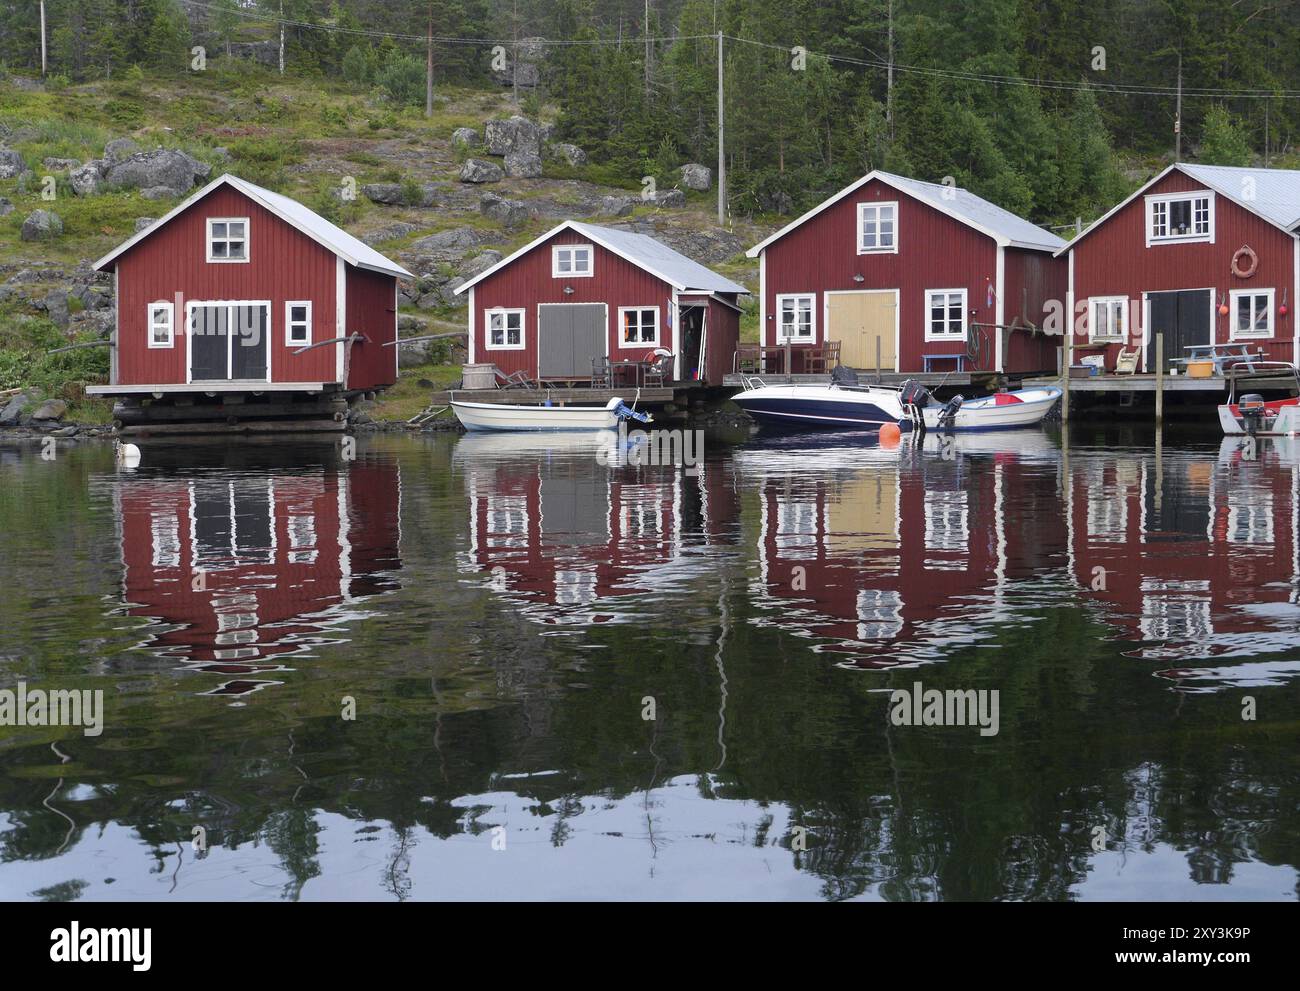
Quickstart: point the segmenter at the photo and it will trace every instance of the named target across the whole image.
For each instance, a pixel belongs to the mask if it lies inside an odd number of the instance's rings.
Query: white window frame
[[[590,244],[564,244],[552,246],[552,277],[557,278],[588,278],[594,276],[594,246]],[[583,248],[587,253],[587,265],[585,271],[572,270],[567,272],[560,271],[560,258],[562,253],[569,252],[574,252]],[[574,264],[574,257],[570,255],[570,266]]]
[[[968,290],[964,288],[950,288],[946,289],[926,289],[924,299],[924,341],[929,342],[964,342],[968,340],[969,322]],[[951,304],[947,297],[956,294],[961,298],[961,334],[943,333],[935,333],[933,329],[932,308],[934,295],[945,295],[944,307],[945,313],[944,324],[948,324],[947,310]]]
[[[485,350],[526,350],[526,308],[515,308],[495,307],[484,311]],[[492,318],[496,315],[501,315],[507,318],[512,314],[519,314],[519,323],[520,339],[518,344],[510,344],[507,339],[508,329],[508,324],[503,322],[503,344],[494,344],[492,340]]]
[[[620,349],[642,349],[659,347],[661,342],[661,332],[660,311],[658,306],[649,305],[647,306],[637,306],[619,307],[618,312],[617,337],[617,344]],[[628,312],[640,313],[648,310],[654,314],[654,338],[649,341],[624,342],[624,314]]]
[[[898,227],[898,201],[882,201],[878,202],[862,202],[857,205],[856,246],[858,255],[871,254],[898,253],[899,232]],[[875,212],[875,222],[877,226],[877,239],[879,240],[880,208],[889,208],[892,212],[892,234],[891,245],[887,247],[876,246],[868,248],[863,246],[863,237],[866,220],[866,215],[869,210]]]
[[[776,322],[776,344],[814,344],[817,340],[817,310],[815,293],[790,293],[788,294],[777,294],[775,298]],[[808,300],[809,324],[810,334],[806,338],[786,333],[782,318],[783,314],[783,303],[787,300],[792,300],[796,302],[796,314],[798,301],[803,300]]]
[[[234,264],[250,263],[251,258],[251,229],[248,217],[208,217],[206,221],[206,259],[208,263],[219,264],[229,263]],[[229,245],[232,240],[241,240],[244,248],[242,258],[218,258],[213,256],[213,245],[214,241],[213,226],[219,223],[243,223],[243,239],[233,239],[228,236],[216,240],[222,241],[227,244],[227,255],[229,252]]]
[[[1211,190],[1150,195],[1145,198],[1145,217],[1146,245],[1193,243],[1213,243],[1215,239],[1215,218],[1216,210],[1215,195]],[[1166,234],[1158,235],[1154,233],[1154,224],[1157,204],[1162,205],[1165,213],[1166,232],[1168,229],[1169,203],[1186,200],[1192,202],[1191,212],[1193,232],[1185,235]],[[1196,204],[1197,200],[1207,200],[1208,228],[1205,232],[1195,232],[1196,214]]]
[[[1237,289],[1229,291],[1229,301],[1230,341],[1273,339],[1275,330],[1275,312],[1274,308],[1275,288],[1262,288],[1260,289]],[[1258,297],[1263,296],[1267,298],[1267,330],[1263,332],[1241,332],[1237,327],[1238,300],[1243,297]],[[1252,321],[1254,311],[1252,305]]]
[[[297,347],[309,345],[313,342],[313,304],[311,300],[291,300],[285,302],[285,346]],[[295,325],[300,325],[305,321],[293,321],[292,316],[293,307],[306,307],[306,339],[299,340],[294,338],[293,333]]]
[[[149,349],[173,349],[175,344],[175,308],[174,303],[160,300],[147,305],[147,345]],[[167,338],[165,342],[155,341],[154,332],[156,326],[160,327],[163,324],[156,324],[154,318],[155,310],[164,309],[167,316],[165,323],[167,331]]]
[[[1129,299],[1125,296],[1099,296],[1088,298],[1088,339],[1090,343],[1125,343],[1129,341],[1131,328],[1130,319],[1130,306]],[[1096,333],[1097,322],[1096,315],[1098,304],[1105,304],[1108,308],[1117,303],[1121,305],[1124,330],[1121,334],[1108,334],[1103,336]]]

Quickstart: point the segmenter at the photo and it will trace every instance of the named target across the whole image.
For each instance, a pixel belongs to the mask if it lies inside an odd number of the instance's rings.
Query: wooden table
[[[1216,374],[1223,374],[1226,365],[1242,362],[1246,364],[1249,371],[1254,372],[1254,361],[1264,359],[1264,354],[1261,347],[1255,354],[1250,354],[1248,342],[1232,342],[1231,343],[1187,346],[1184,350],[1189,353],[1187,358],[1178,360],[1178,364],[1185,365],[1190,362],[1208,360],[1213,361]]]
[[[619,359],[617,360],[610,360],[611,384],[618,378],[620,371],[632,370],[632,384],[639,388],[643,385],[646,370],[653,363],[635,359]]]

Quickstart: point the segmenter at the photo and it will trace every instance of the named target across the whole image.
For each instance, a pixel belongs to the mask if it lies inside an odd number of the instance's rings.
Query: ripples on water
[[[1262,440],[1255,458],[1237,442],[1155,447],[1152,436],[1088,440],[1029,432],[882,447],[845,436],[784,436],[736,447],[710,443],[698,469],[628,466],[582,437],[485,436],[363,439],[352,462],[327,443],[147,446],[140,469],[118,470],[106,446],[63,447],[50,463],[33,446],[0,447],[0,538],[6,592],[0,599],[0,686],[103,689],[107,725],[95,739],[68,728],[0,727],[0,896],[11,898],[954,898],[1296,898],[1300,788],[1297,730],[1300,660],[1300,444]],[[920,682],[927,688],[998,690],[1001,731],[890,725],[889,692]],[[194,826],[206,829],[207,851],[191,847]],[[1099,825],[1109,845],[1091,849]]]

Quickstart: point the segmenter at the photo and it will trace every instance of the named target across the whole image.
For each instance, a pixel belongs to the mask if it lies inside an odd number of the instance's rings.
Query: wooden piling
[[[881,375],[881,367],[882,363],[881,358],[881,338],[877,335],[875,343],[875,348],[876,352],[875,357],[876,383],[880,384],[882,380]]]
[[[1062,391],[1061,404],[1061,413],[1062,425],[1067,424],[1069,420],[1070,376],[1070,348],[1068,344],[1062,346],[1058,353],[1058,362],[1060,366]]]
[[[1162,423],[1163,419],[1164,356],[1163,332],[1157,331],[1156,336],[1155,410],[1155,421],[1158,427]]]

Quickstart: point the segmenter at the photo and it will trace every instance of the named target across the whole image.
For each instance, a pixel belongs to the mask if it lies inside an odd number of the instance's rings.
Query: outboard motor
[[[855,370],[850,367],[843,365],[837,365],[831,372],[831,384],[839,386],[859,386],[858,376]]]
[[[1247,394],[1241,396],[1237,404],[1247,435],[1255,435],[1263,424],[1267,409],[1261,394]]]
[[[940,412],[938,419],[939,430],[952,429],[954,419],[964,402],[964,398],[961,394],[957,394],[950,399],[943,407]]]
[[[899,400],[903,406],[914,406],[919,409],[929,404],[932,397],[926,388],[913,380],[907,379],[899,386]]]

